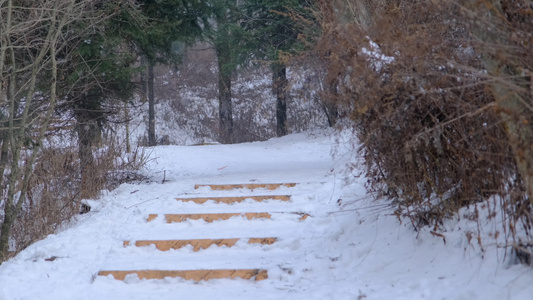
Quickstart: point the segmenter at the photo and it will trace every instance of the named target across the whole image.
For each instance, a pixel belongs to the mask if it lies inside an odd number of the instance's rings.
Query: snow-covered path
[[[446,242],[430,234],[430,228],[416,233],[409,224],[399,222],[384,202],[374,201],[364,189],[365,178],[354,173],[348,176],[345,170],[352,156],[351,142],[341,137],[333,138],[321,133],[295,135],[260,143],[190,147],[167,146],[153,148],[147,173],[151,179],[141,184],[125,184],[92,204],[92,212],[81,216],[64,230],[32,245],[13,259],[0,266],[0,300],[71,299],[307,299],[533,299],[533,268],[511,264],[511,256],[496,246],[502,241],[490,237],[494,228],[490,223],[482,224],[481,237],[486,243],[483,251],[464,237],[467,230],[477,230],[477,224],[464,219],[446,224]],[[110,276],[96,276],[102,269],[186,269],[208,268],[254,268],[268,270],[268,279],[258,281],[239,279],[225,279],[195,282],[177,278],[157,280],[140,280],[135,276],[128,276],[123,282]],[[278,237],[272,245],[248,244],[244,239],[231,248],[214,246],[195,252],[191,246],[163,252],[151,247],[122,246],[124,241],[167,239]],[[179,223],[166,223],[162,214],[233,213],[238,212],[272,212],[271,219],[248,219],[241,217],[209,223],[203,220],[189,220]],[[181,202],[177,198],[259,195],[291,195],[291,201],[268,200],[264,202],[249,200],[233,204]],[[195,184],[268,183],[273,182],[297,182],[296,186],[270,190],[251,190],[217,191],[206,188],[195,189]],[[147,218],[155,213],[160,216],[148,223]],[[306,220],[299,220],[302,213],[311,215]]]

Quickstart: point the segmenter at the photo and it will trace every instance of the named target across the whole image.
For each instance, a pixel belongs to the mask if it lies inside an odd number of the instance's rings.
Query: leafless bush
[[[325,95],[349,111],[361,144],[360,153],[364,156],[370,188],[393,200],[397,207],[397,216],[408,216],[416,228],[421,225],[439,226],[444,218],[453,214],[460,208],[483,200],[492,195],[501,195],[514,227],[520,219],[527,232],[531,232],[531,207],[525,194],[524,182],[518,169],[505,122],[501,117],[491,82],[485,75],[484,66],[467,22],[461,22],[460,13],[461,7],[450,2],[416,1],[323,1],[321,11],[324,31],[317,50],[327,62],[328,68],[324,91]]]
[[[12,230],[29,199],[30,187],[33,181],[34,167],[41,155],[41,147],[60,98],[57,92],[59,85],[59,57],[65,57],[71,50],[70,45],[80,40],[85,33],[96,28],[96,23],[105,16],[94,8],[94,1],[0,1],[1,18],[0,47],[0,108],[2,112],[0,118],[1,125],[0,141],[1,145],[0,162],[0,189],[2,196],[0,203],[0,263],[9,256],[9,250],[12,239]]]
[[[12,237],[13,254],[34,242],[57,230],[64,222],[69,220],[79,212],[79,179],[77,156],[77,149],[70,147],[64,148],[44,148],[36,163],[34,171],[29,187],[28,197],[25,202],[13,229]]]
[[[289,77],[290,97],[293,101],[289,101],[288,106],[288,117],[289,127],[293,133],[309,129],[309,125],[313,126],[328,126],[333,127],[337,125],[337,121],[343,117],[343,114],[338,110],[338,106],[326,95],[322,94],[325,88],[324,80],[326,76],[326,66],[317,57],[310,53],[293,57],[290,69]]]
[[[144,148],[138,147],[127,153],[124,143],[115,137],[107,141],[105,147],[96,158],[98,172],[102,175],[103,181],[101,186],[99,186],[99,190],[113,190],[121,184],[130,182],[139,182],[147,178],[139,172],[149,161],[150,153]]]
[[[81,184],[78,150],[71,139],[71,135],[68,131],[55,128],[53,133],[43,147],[41,153],[35,163],[33,175],[29,183],[27,197],[13,227],[10,244],[10,256],[14,255],[34,242],[43,238],[47,235],[55,232],[81,212],[82,206],[80,194]],[[136,182],[146,179],[139,171],[147,163],[148,155],[141,147],[127,153],[125,146],[116,138],[108,137],[105,141],[104,146],[98,151],[95,160],[97,173],[95,177],[99,179],[90,183],[95,190],[111,190],[126,182]]]

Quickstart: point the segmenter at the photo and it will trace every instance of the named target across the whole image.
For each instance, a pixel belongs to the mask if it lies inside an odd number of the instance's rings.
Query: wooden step
[[[188,280],[200,281],[205,280],[230,278],[229,279],[241,278],[244,279],[251,279],[253,278],[257,281],[263,280],[268,278],[267,270],[253,269],[223,269],[221,270],[144,270],[118,271],[101,271],[97,274],[100,276],[105,276],[112,275],[117,280],[124,280],[127,275],[136,274],[139,279],[163,279],[167,277],[175,278],[179,277]]]
[[[201,205],[209,200],[212,200],[218,203],[224,203],[228,204],[242,202],[247,199],[251,199],[259,202],[267,200],[272,200],[289,201],[292,196],[286,195],[271,195],[269,196],[250,196],[228,197],[216,197],[194,198],[176,198],[176,200],[180,201],[189,202],[191,201]]]
[[[272,214],[264,212],[260,212],[258,213],[222,213],[200,214],[165,214],[165,219],[167,223],[182,222],[186,220],[199,220],[201,219],[209,223],[220,220],[227,220],[232,217],[239,216],[245,217],[249,220],[256,219],[270,219]],[[148,222],[153,220],[158,217],[158,214],[150,214],[147,220]]]
[[[144,246],[155,245],[158,250],[163,251],[167,251],[171,249],[179,249],[188,245],[192,245],[194,251],[198,251],[201,249],[206,249],[213,245],[220,246],[218,247],[224,246],[231,247],[235,245],[241,238],[229,238],[227,239],[200,239],[178,240],[139,240],[135,241],[135,246],[140,247]],[[278,238],[270,237],[268,238],[248,238],[248,244],[257,244],[270,245],[276,242]],[[130,245],[132,243],[129,241],[124,241],[123,244],[125,247]]]
[[[252,183],[248,184],[199,184],[195,185],[195,190],[204,187],[209,187],[213,190],[223,190],[244,189],[252,189],[250,190],[259,189],[264,189],[273,190],[277,189],[281,187],[294,187],[297,183]]]

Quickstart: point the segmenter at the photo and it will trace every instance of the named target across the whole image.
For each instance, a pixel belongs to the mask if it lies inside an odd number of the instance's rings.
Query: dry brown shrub
[[[24,204],[13,229],[12,236],[16,251],[20,251],[28,246],[32,243],[56,231],[65,221],[69,220],[75,215],[79,213],[79,182],[76,182],[75,178],[79,177],[77,161],[77,151],[73,148],[44,148],[36,163],[32,178],[30,184],[27,200]]]
[[[391,199],[397,206],[397,215],[409,217],[415,227],[426,225],[438,226],[444,218],[453,214],[460,208],[483,200],[492,195],[500,195],[507,201],[505,206],[514,223],[521,219],[528,233],[531,229],[531,211],[500,116],[496,109],[490,86],[483,73],[473,38],[468,31],[468,26],[459,20],[459,7],[452,3],[441,2],[438,6],[431,1],[374,1],[365,11],[372,17],[362,18],[357,8],[361,2],[348,0],[334,2],[322,1],[321,12],[324,32],[316,50],[328,64],[325,93],[328,97],[351,112],[350,116],[361,144],[360,153],[364,156],[370,188]]]
[[[13,228],[11,239],[10,256],[14,255],[31,244],[55,232],[83,211],[80,195],[81,183],[78,149],[72,146],[68,146],[69,134],[60,130],[54,130],[52,139],[42,150],[35,164],[34,170],[30,184],[27,198]],[[92,188],[99,191],[106,189],[111,190],[125,182],[136,182],[145,179],[138,171],[146,164],[148,156],[140,147],[127,154],[124,147],[117,139],[106,138],[101,149],[95,149],[96,176],[97,180],[90,183]],[[60,135],[65,135],[61,143],[57,143]],[[66,145],[58,147],[57,144]]]

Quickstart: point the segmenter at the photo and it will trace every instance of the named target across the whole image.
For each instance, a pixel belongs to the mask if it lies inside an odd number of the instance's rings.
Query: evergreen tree
[[[149,22],[145,28],[137,28],[132,34],[131,40],[133,41],[135,50],[142,58],[143,64],[147,64],[148,74],[147,78],[142,76],[143,91],[148,94],[149,111],[148,116],[149,121],[148,130],[148,143],[151,147],[156,145],[155,124],[155,113],[154,109],[155,103],[153,85],[154,87],[154,67],[155,63],[174,64],[179,61],[183,46],[191,43],[201,35],[203,25],[207,23],[207,19],[209,8],[205,0],[141,0],[141,8],[143,12],[148,18]]]
[[[58,71],[62,79],[59,89],[60,97],[66,100],[61,109],[72,111],[76,124],[76,129],[78,136],[78,151],[80,160],[81,182],[81,198],[90,198],[96,196],[104,179],[97,175],[92,149],[100,140],[101,129],[108,115],[114,113],[118,110],[114,103],[131,99],[134,89],[134,84],[131,79],[138,70],[133,67],[137,57],[127,46],[128,39],[135,28],[145,27],[147,21],[138,8],[134,1],[125,0],[117,2],[98,1],[94,3],[95,14],[101,17],[94,30],[81,36],[58,55],[64,55]],[[69,29],[82,31],[88,24],[80,23],[78,27]]]
[[[287,113],[288,87],[286,54],[294,54],[304,49],[304,44],[299,39],[304,32],[318,29],[310,22],[305,23],[308,27],[303,26],[301,20],[313,20],[310,9],[314,2],[309,0],[245,0],[242,27],[252,36],[247,40],[251,43],[246,47],[252,51],[255,59],[263,59],[270,62],[272,71],[272,88],[277,100],[276,105],[277,135],[282,136],[288,134]]]
[[[207,40],[213,44],[217,54],[219,78],[218,87],[219,92],[218,96],[219,100],[219,125],[220,135],[219,140],[223,143],[231,143],[235,141],[233,130],[232,83],[232,77],[238,65],[242,64],[242,60],[243,31],[239,23],[240,13],[240,9],[238,1],[224,0],[211,0],[210,3],[212,10],[211,20],[212,26],[207,27],[204,35]]]
[[[141,54],[146,60],[153,74],[153,66],[158,62],[165,63],[176,62],[179,54],[176,48],[201,31],[198,21],[202,16],[202,1],[198,0],[185,1],[171,0],[152,1],[148,0],[141,2],[130,0],[124,0],[117,2],[102,1],[97,7],[107,17],[100,21],[99,30],[85,36],[76,44],[72,45],[75,49],[65,61],[61,71],[64,78],[64,95],[69,100],[66,108],[73,110],[77,125],[82,184],[82,197],[87,198],[96,196],[103,179],[96,175],[92,149],[99,140],[102,125],[106,120],[107,116],[119,110],[123,106],[112,103],[127,101],[132,98],[136,85],[131,79],[143,69],[134,66]],[[155,125],[153,89],[150,93],[149,118],[150,145],[155,145]],[[150,82],[153,87],[153,75]]]

